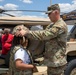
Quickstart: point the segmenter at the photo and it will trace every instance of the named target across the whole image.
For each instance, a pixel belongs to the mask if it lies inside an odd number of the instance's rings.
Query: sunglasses
[[[52,13],[51,11],[49,14],[48,12],[48,16]]]

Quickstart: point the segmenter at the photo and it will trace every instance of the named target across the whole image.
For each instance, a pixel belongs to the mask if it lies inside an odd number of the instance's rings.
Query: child
[[[33,74],[33,70],[35,67],[36,66],[32,65],[32,62],[31,57],[26,48],[27,47],[27,43],[28,41],[26,37],[18,37],[14,36],[13,42],[10,55],[10,75],[32,75]],[[13,30],[13,34],[15,34],[15,32],[19,30],[19,26],[16,26]]]

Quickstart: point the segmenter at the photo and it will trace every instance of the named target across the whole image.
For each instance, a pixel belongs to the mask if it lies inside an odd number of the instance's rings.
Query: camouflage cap
[[[12,32],[12,34],[14,34],[22,29],[24,30],[28,30],[28,28],[23,25],[19,25],[15,26]]]
[[[23,25],[18,25],[16,26],[15,26],[12,32],[13,35],[17,34],[15,33],[17,32],[21,30],[21,29],[26,30],[28,30],[28,28]],[[23,35],[22,39],[23,39],[22,43],[26,42],[25,41],[25,37]],[[19,35],[18,37],[20,37]]]
[[[49,6],[47,9],[46,15],[47,14],[48,14],[55,10],[59,10],[60,12],[60,8],[58,4],[56,4]]]

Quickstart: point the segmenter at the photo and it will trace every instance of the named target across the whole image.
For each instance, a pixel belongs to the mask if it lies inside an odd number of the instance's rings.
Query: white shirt
[[[20,49],[16,51],[14,58],[14,60],[20,59],[24,62],[23,63],[29,64],[27,63],[30,63],[30,58],[27,52],[25,52],[27,51],[22,48],[20,48]]]

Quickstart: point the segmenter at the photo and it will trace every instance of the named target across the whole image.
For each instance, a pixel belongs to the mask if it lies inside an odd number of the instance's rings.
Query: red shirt
[[[2,37],[2,41],[1,39],[2,43],[2,54],[5,54],[3,55],[7,54],[10,49],[12,45],[12,41],[14,37],[12,34],[7,34],[9,35],[3,34]]]

